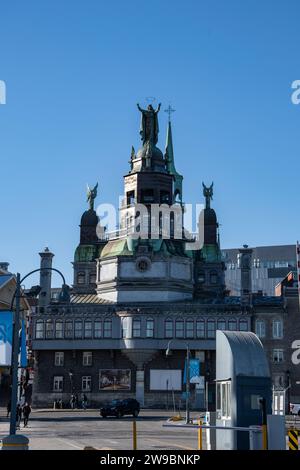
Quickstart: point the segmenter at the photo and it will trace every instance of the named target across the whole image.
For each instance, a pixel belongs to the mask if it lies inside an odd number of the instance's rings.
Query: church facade
[[[68,403],[72,393],[86,394],[90,403],[97,405],[114,398],[134,397],[145,407],[168,406],[174,398],[177,407],[185,398],[185,363],[187,352],[198,369],[191,381],[191,406],[198,409],[214,408],[215,374],[215,338],[217,329],[240,331],[254,331],[261,316],[280,318],[287,312],[283,297],[262,297],[251,294],[251,251],[246,245],[241,250],[241,296],[230,296],[225,285],[225,267],[220,248],[217,216],[211,205],[213,186],[202,186],[206,204],[199,217],[197,234],[192,235],[185,230],[183,223],[184,208],[182,186],[183,177],[175,169],[171,123],[169,119],[164,153],[157,147],[159,127],[158,122],[159,107],[155,111],[150,104],[146,111],[138,106],[141,116],[141,147],[137,152],[132,147],[129,172],[124,176],[124,196],[120,210],[120,229],[113,233],[107,233],[100,223],[94,205],[98,186],[88,192],[89,209],[81,216],[80,241],[73,258],[74,278],[70,299],[51,300],[51,272],[43,271],[39,304],[33,317],[33,331],[32,346],[34,357],[33,403],[38,406],[47,406],[58,400]],[[43,267],[51,267],[53,254],[46,250],[40,254]],[[165,357],[169,345],[173,355]]]

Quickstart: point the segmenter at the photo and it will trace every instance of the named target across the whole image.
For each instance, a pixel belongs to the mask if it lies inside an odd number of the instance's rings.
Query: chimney
[[[39,296],[39,307],[42,308],[46,307],[50,304],[51,298],[51,284],[52,270],[44,270],[52,267],[52,259],[54,256],[54,254],[50,252],[49,248],[46,247],[44,251],[39,254],[41,258],[40,265],[41,270],[40,273],[40,284],[41,290]]]
[[[5,271],[3,272],[8,272],[8,268],[9,264],[8,262],[0,262],[0,270]]]
[[[241,303],[244,305],[250,305],[251,303],[252,286],[251,267],[251,261],[253,250],[246,245],[243,245],[243,248],[239,249],[239,267],[241,270],[241,286],[240,290],[241,298]]]

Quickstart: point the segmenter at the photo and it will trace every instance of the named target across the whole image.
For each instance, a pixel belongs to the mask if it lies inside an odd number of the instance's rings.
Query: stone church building
[[[213,186],[203,188],[205,207],[199,216],[198,233],[192,235],[183,228],[184,207],[181,176],[175,168],[171,123],[169,119],[164,153],[157,147],[159,127],[157,111],[150,105],[147,110],[141,109],[141,147],[137,152],[132,148],[129,171],[124,177],[124,196],[120,210],[120,228],[113,233],[109,233],[102,227],[94,207],[98,187],[88,191],[89,208],[80,219],[80,241],[75,251],[73,264],[74,279],[69,298],[51,297],[51,271],[43,271],[41,275],[41,290],[38,307],[33,315],[32,342],[34,361],[33,405],[50,406],[56,399],[68,403],[72,393],[87,395],[89,403],[97,406],[113,398],[135,397],[144,407],[171,406],[172,400],[184,407],[185,375],[186,350],[199,368],[191,380],[191,406],[197,409],[214,408],[216,330],[255,331],[263,340],[265,335],[274,384],[285,387],[288,354],[281,355],[284,319],[287,315],[287,302],[283,296],[265,297],[251,293],[251,250],[245,245],[241,250],[241,296],[231,296],[225,285],[225,265],[221,255],[217,216],[211,205]],[[40,253],[42,267],[52,267],[53,254],[47,249]],[[165,356],[168,344],[173,355]],[[274,342],[268,338],[275,332]],[[295,394],[300,395],[300,390],[295,389]]]

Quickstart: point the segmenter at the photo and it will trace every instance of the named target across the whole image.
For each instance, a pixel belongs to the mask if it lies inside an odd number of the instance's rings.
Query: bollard
[[[133,420],[133,450],[137,450],[137,433],[136,422],[137,421]]]
[[[298,443],[298,431],[294,429],[289,429],[288,434],[288,446],[289,450],[299,450]]]
[[[202,428],[200,427],[198,429],[198,450],[202,450]],[[201,426],[202,425],[202,421],[200,420],[198,420],[198,425]]]
[[[28,450],[29,439],[25,436],[19,434],[17,435],[11,435],[7,436],[2,439],[2,449],[0,450]]]

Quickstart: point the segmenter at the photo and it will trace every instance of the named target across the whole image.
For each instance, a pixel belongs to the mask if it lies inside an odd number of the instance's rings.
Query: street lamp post
[[[18,393],[18,374],[19,358],[20,340],[19,336],[20,322],[20,308],[21,290],[21,286],[25,279],[34,273],[39,272],[45,270],[49,270],[57,272],[61,276],[63,280],[62,291],[61,293],[62,299],[67,300],[67,287],[63,274],[58,270],[54,268],[39,268],[32,271],[26,275],[20,280],[20,273],[17,273],[17,282],[16,289],[13,296],[11,304],[11,311],[14,311],[14,300],[15,302],[15,308],[13,327],[12,361],[11,366],[12,379],[11,402],[10,431],[10,436],[14,436],[16,433],[16,416]]]
[[[185,342],[186,348],[186,424],[189,424],[190,420],[190,353],[189,344]],[[170,356],[170,344],[171,344],[173,340],[169,340],[166,352],[166,356]]]

